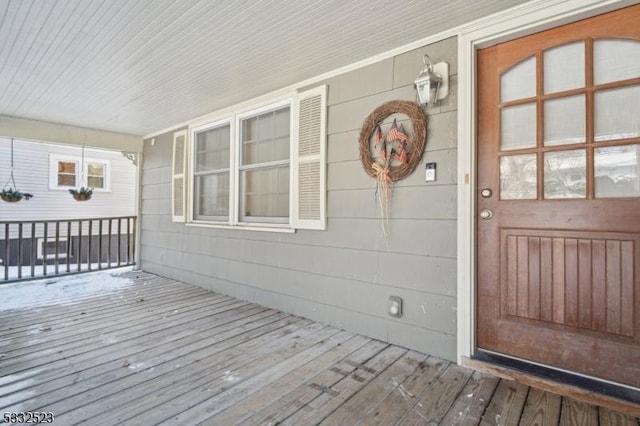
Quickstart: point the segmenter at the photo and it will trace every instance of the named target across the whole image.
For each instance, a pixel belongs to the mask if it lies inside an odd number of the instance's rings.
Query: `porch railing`
[[[77,273],[135,265],[136,229],[136,216],[41,221],[0,221],[0,283],[58,275]]]

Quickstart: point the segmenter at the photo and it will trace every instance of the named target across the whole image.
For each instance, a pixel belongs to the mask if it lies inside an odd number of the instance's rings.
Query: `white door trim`
[[[463,357],[471,357],[475,349],[475,195],[476,115],[476,51],[482,48],[628,6],[637,4],[639,0],[533,0],[524,4],[476,21],[460,29],[458,36],[458,161],[457,260],[457,362],[462,363]]]

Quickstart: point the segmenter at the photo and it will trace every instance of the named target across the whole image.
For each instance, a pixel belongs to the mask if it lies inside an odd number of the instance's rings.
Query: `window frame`
[[[231,183],[233,172],[233,166],[234,156],[233,152],[232,139],[234,132],[233,118],[229,117],[195,127],[189,130],[191,135],[189,146],[189,168],[188,172],[189,180],[188,192],[189,196],[189,216],[190,222],[206,224],[230,224],[233,206],[233,195],[231,191],[232,187]],[[229,174],[229,205],[228,207],[229,215],[225,216],[209,216],[206,218],[195,218],[196,205],[195,207],[197,195],[195,191],[196,161],[195,157],[196,153],[197,134],[228,125],[230,138],[229,143],[229,167],[226,169],[216,169],[214,173],[221,173],[226,170]]]
[[[263,103],[258,106],[254,104],[246,108],[230,111],[226,114],[209,119],[204,119],[190,126],[189,131],[188,176],[189,180],[188,189],[188,225],[234,229],[245,229],[281,232],[293,232],[292,224],[293,212],[293,173],[292,169],[294,148],[297,138],[295,131],[296,117],[296,109],[295,94],[290,94],[286,97]],[[195,151],[197,134],[206,130],[226,125],[230,125],[229,216],[223,220],[195,218],[195,199],[197,195],[195,191]],[[255,170],[282,165],[286,163],[289,167],[289,205],[287,218],[250,218],[250,220],[243,220],[240,209],[242,193],[240,174],[243,170]],[[289,155],[287,159],[271,162],[245,166],[241,165],[242,144],[240,139],[241,135],[241,124],[242,120],[281,109],[287,107],[289,110]]]
[[[243,226],[261,226],[265,224],[272,226],[291,226],[292,214],[292,191],[293,187],[292,174],[292,163],[294,135],[294,104],[293,99],[290,98],[246,111],[235,115],[235,127],[236,131],[234,135],[236,161],[234,165],[235,178],[236,186],[234,190],[235,205],[236,209],[235,219],[237,224]],[[267,162],[248,165],[242,165],[242,143],[241,139],[242,131],[241,121],[280,110],[285,108],[289,108],[289,154],[287,160],[278,160]],[[252,217],[245,221],[241,209],[243,205],[244,183],[240,176],[243,171],[273,169],[278,168],[288,164],[289,170],[289,200],[288,215],[286,218],[274,217]]]
[[[104,187],[100,188],[91,188],[96,192],[111,192],[111,161],[106,159],[92,158],[84,157],[84,166],[83,168],[82,158],[77,156],[58,154],[50,154],[49,181],[49,190],[59,190],[64,191],[82,186],[88,186],[88,172],[89,164],[101,164],[104,168]],[[58,164],[61,162],[76,163],[76,174],[75,172],[76,185],[72,186],[58,185]],[[82,179],[83,173],[86,178],[87,185],[82,184]]]
[[[72,249],[70,246],[70,241],[68,241],[66,237],[60,237],[56,240],[53,238],[47,239],[47,243],[58,243],[58,259],[67,259],[67,252],[72,253]],[[40,237],[36,239],[37,251],[37,259],[42,260],[47,260],[56,259],[55,249],[53,253],[48,253],[44,246],[45,239],[44,237]],[[61,251],[59,247],[61,243],[66,243],[68,249]]]

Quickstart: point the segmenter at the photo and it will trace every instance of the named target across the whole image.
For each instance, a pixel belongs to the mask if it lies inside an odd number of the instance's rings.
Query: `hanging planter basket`
[[[14,175],[14,141],[12,137],[11,142],[11,161],[10,176],[8,180],[5,184],[0,193],[0,197],[3,201],[13,203],[18,202],[24,199],[28,200],[34,196],[29,193],[19,191],[16,185]],[[8,189],[6,187],[11,184]]]
[[[93,190],[90,188],[82,187],[78,189],[70,189],[69,192],[73,196],[74,200],[79,201],[87,201],[91,199]]]
[[[12,203],[21,201],[22,199],[28,200],[34,196],[28,193],[21,192],[13,189],[14,188],[9,188],[8,190],[4,190],[0,193],[0,197],[3,201]]]

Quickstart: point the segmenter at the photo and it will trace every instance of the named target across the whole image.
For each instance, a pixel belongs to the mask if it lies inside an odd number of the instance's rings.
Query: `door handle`
[[[493,217],[493,213],[492,210],[488,209],[484,209],[480,211],[480,218],[487,220],[491,219]]]

